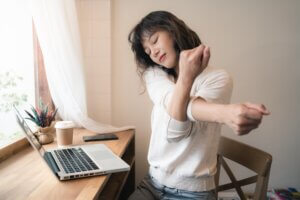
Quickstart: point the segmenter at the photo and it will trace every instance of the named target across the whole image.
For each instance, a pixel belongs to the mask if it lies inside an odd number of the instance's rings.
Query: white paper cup
[[[72,145],[73,141],[73,133],[74,123],[71,121],[57,121],[55,125],[56,130],[57,144],[59,146],[63,146]]]

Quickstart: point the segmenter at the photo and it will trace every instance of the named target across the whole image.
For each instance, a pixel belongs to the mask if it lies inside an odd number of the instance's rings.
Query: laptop
[[[47,152],[39,142],[33,132],[30,128],[27,123],[21,115],[19,111],[15,108],[16,113],[17,121],[24,133],[29,142],[32,146],[39,154],[49,167],[56,177],[60,180],[67,180],[86,177],[93,176],[101,175],[118,172],[126,171],[130,171],[130,166],[120,158],[111,151],[106,145],[102,144],[90,144],[86,145],[70,146],[66,148],[60,148],[52,149]]]

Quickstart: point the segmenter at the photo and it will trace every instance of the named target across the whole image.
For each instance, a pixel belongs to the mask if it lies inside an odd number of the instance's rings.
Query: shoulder
[[[148,74],[157,75],[167,75],[167,73],[159,66],[156,65],[154,66],[149,67],[145,70],[144,75],[150,75]]]
[[[154,81],[158,79],[171,79],[170,75],[166,74],[168,73],[166,72],[159,66],[154,66],[147,68],[143,74],[143,79],[146,83],[150,81]]]
[[[215,76],[223,76],[230,77],[230,74],[224,69],[211,66],[208,66],[199,76],[203,78],[205,78]]]
[[[208,82],[212,83],[213,82],[224,81],[228,82],[232,82],[232,77],[229,73],[229,72],[224,69],[220,68],[212,67],[213,66],[209,66],[196,78],[197,82],[205,83]]]
[[[194,96],[200,96],[205,99],[209,102],[222,103],[229,103],[230,101],[231,96],[233,88],[233,83],[232,79],[230,75],[226,70],[213,67],[208,67],[197,77],[194,83],[192,90]]]

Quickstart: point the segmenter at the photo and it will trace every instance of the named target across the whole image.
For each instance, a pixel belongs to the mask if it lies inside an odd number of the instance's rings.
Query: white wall
[[[87,97],[88,113],[90,117],[103,123],[111,123],[112,108],[111,101],[111,36],[111,31],[110,0],[76,0],[81,37],[82,46],[84,57],[87,91]]]
[[[147,94],[139,95],[141,89],[139,79],[135,71],[136,66],[133,59],[133,55],[127,41],[128,34],[132,27],[144,16],[149,12],[155,10],[168,10],[184,20],[189,26],[197,32],[204,43],[210,46],[212,50],[211,65],[224,68],[231,73],[234,78],[234,89],[232,102],[238,102],[249,101],[263,103],[268,107],[272,114],[264,119],[260,127],[247,136],[240,137],[233,135],[230,129],[224,128],[223,133],[228,136],[264,150],[272,154],[274,160],[272,166],[270,181],[270,187],[282,187],[293,186],[300,189],[300,156],[299,152],[300,133],[299,129],[300,121],[298,115],[300,111],[300,63],[299,59],[300,53],[300,1],[265,0],[243,1],[234,0],[222,1],[195,0],[185,1],[175,0],[171,1],[161,0],[148,1],[144,0],[112,0],[112,7],[112,122],[116,125],[124,125],[131,124],[136,125],[136,157],[137,181],[141,180],[148,168],[146,157],[150,134],[150,117],[152,106]],[[244,176],[244,171],[239,171],[240,176]]]

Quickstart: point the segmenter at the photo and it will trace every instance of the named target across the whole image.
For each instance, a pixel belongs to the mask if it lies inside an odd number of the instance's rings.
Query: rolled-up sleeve
[[[167,110],[167,106],[169,102],[175,87],[175,83],[171,80],[168,74],[158,67],[154,67],[146,70],[143,76],[144,80],[146,84],[147,91],[150,98],[154,105],[158,107],[161,112],[160,114],[163,115],[165,120],[161,123],[167,123],[166,125],[167,129],[166,132],[167,142],[175,142],[180,141],[183,137],[188,137],[191,131],[192,127],[192,122],[189,120],[183,121],[179,121],[173,118],[168,114]]]
[[[170,142],[177,142],[184,138],[188,137],[191,133],[193,125],[193,123],[189,120],[184,121],[179,121],[173,118],[169,117],[169,119],[167,127],[167,140]]]

